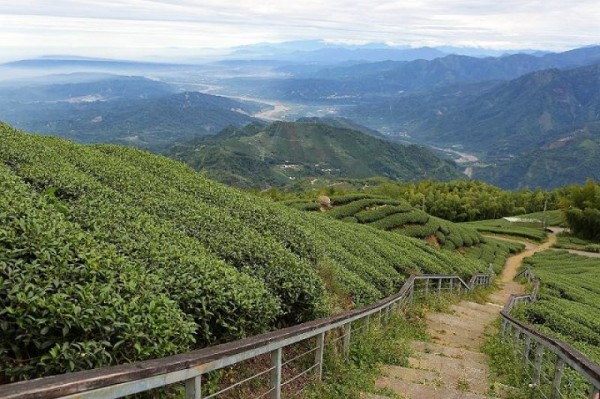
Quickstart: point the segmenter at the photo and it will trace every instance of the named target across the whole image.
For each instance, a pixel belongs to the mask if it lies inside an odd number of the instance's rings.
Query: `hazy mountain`
[[[253,124],[241,129],[229,128],[214,136],[200,138],[173,146],[168,153],[171,157],[184,161],[193,167],[220,181],[243,187],[266,187],[274,185],[284,185],[297,178],[325,176],[363,178],[375,176],[384,176],[394,179],[411,181],[428,178],[442,181],[461,177],[454,164],[436,157],[430,150],[414,145],[406,146],[381,140],[355,130],[335,127],[321,123],[307,122],[276,122],[269,125]]]
[[[545,145],[510,159],[474,169],[474,178],[485,180],[503,188],[512,189],[540,187],[550,189],[571,184],[582,184],[589,178],[600,181],[600,121],[571,131],[567,130],[563,131],[563,137]]]
[[[97,69],[101,70],[126,69],[160,69],[171,68],[182,65],[167,63],[160,63],[111,59],[91,58],[75,56],[49,56],[37,58],[27,59],[0,64],[0,67],[13,68],[20,68],[43,69],[47,70],[67,68],[75,68],[79,70]]]
[[[451,55],[431,60],[418,60],[407,62],[388,61],[329,68],[318,70],[305,70],[305,74],[296,75],[292,78],[266,81],[262,80],[247,80],[239,83],[245,85],[246,89],[255,94],[291,101],[313,102],[363,103],[379,97],[394,97],[406,91],[447,86],[451,85],[515,79],[521,75],[540,70],[553,68],[566,69],[600,62],[600,46],[577,49],[561,53],[553,53],[540,56],[527,54],[516,54],[507,56],[481,58],[458,55]]]
[[[261,106],[254,103],[237,101],[222,97],[194,92],[180,93],[173,87],[160,82],[138,77],[107,77],[98,81],[0,88],[0,118],[19,128],[40,133],[57,135],[83,142],[118,142],[140,146],[151,147],[204,134],[215,134],[230,125],[242,126],[256,120],[249,115],[260,110]]]
[[[371,62],[390,60],[401,61],[409,61],[419,59],[429,60],[451,54],[464,55],[476,57],[503,56],[508,54],[523,53],[532,53],[543,54],[537,50],[493,50],[476,47],[458,47],[454,46],[424,47],[396,46],[383,43],[350,44],[329,42],[321,40],[300,40],[277,43],[262,43],[237,47],[232,49],[226,57],[235,58],[258,59],[275,59],[299,62],[308,62],[320,64],[330,64],[352,60],[361,60]]]
[[[386,136],[376,130],[367,127],[363,125],[357,123],[353,120],[337,116],[327,116],[323,117],[309,117],[299,118],[296,122],[304,123],[325,124],[333,127],[345,129],[355,130],[377,138],[386,139]]]
[[[461,144],[468,148],[485,153],[489,156],[502,157],[541,147],[561,138],[565,129],[571,129],[600,120],[600,64],[568,70],[551,69],[532,73],[506,83],[498,85],[471,99],[467,103],[452,111],[431,113],[431,117],[417,128],[421,133],[420,138],[439,143]]]
[[[19,103],[72,102],[109,101],[128,99],[141,99],[154,98],[176,93],[178,90],[172,86],[158,81],[136,76],[120,76],[108,74],[94,74],[81,73],[77,74],[54,75],[13,82],[4,82],[0,87],[0,101]]]

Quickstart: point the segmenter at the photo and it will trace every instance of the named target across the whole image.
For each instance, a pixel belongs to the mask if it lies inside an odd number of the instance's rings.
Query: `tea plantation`
[[[30,135],[0,124],[0,382],[34,377],[170,355],[304,321],[368,303],[396,292],[409,273],[457,273],[465,277],[487,269],[485,262],[438,249],[422,241],[356,223],[347,223],[263,200],[209,180],[180,163],[134,149],[109,145],[81,146],[58,138]],[[355,215],[366,220],[371,216]]]
[[[330,209],[324,209],[327,216],[346,222],[364,224],[380,230],[389,231],[411,237],[422,239],[426,239],[445,249],[451,250],[464,247],[468,247],[479,244],[484,239],[474,229],[450,222],[430,215],[413,207],[407,201],[391,199],[387,197],[364,194],[350,194],[331,197],[331,204]],[[318,211],[322,208],[316,202],[308,200],[293,200],[284,202],[291,207],[301,210]]]
[[[538,301],[533,304],[518,309],[519,316],[541,330],[572,344],[596,362],[600,362],[600,288],[598,284],[600,277],[600,259],[574,255],[564,251],[542,251],[524,261],[527,265],[531,266],[535,274],[541,280],[541,288]]]

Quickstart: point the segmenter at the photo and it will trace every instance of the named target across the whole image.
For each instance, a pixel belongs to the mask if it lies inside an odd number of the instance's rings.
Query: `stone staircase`
[[[488,379],[489,369],[486,356],[479,351],[484,339],[484,332],[489,324],[498,317],[500,311],[511,294],[523,292],[523,286],[514,282],[503,283],[502,289],[490,296],[489,302],[482,304],[469,301],[463,301],[450,307],[450,313],[432,313],[427,316],[427,327],[433,342],[412,342],[413,355],[409,360],[409,367],[385,366],[384,376],[377,381],[376,387],[389,389],[404,399],[442,398],[447,399],[487,399],[493,393],[495,388],[490,386]],[[382,399],[386,397],[375,395],[364,395],[363,398]]]

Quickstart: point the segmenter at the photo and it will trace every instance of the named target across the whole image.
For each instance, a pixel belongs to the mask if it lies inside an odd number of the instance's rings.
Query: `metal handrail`
[[[547,350],[555,354],[557,358],[555,374],[552,382],[551,397],[556,398],[561,397],[560,389],[563,370],[565,364],[572,368],[590,384],[590,399],[600,399],[600,366],[569,344],[545,334],[511,316],[512,311],[515,305],[521,302],[533,303],[537,301],[537,297],[540,287],[540,281],[529,267],[517,273],[516,277],[527,277],[529,281],[534,283],[532,293],[528,294],[512,294],[500,313],[502,318],[501,336],[510,335],[510,330],[514,329],[513,336],[514,348],[517,352],[522,334],[524,340],[523,359],[528,362],[531,351],[531,342],[536,343],[539,351],[536,357],[533,386],[539,384],[543,354],[543,350]]]
[[[240,340],[168,357],[84,371],[52,376],[0,386],[0,398],[8,399],[95,398],[116,398],[142,392],[180,382],[186,382],[186,398],[201,399],[201,377],[208,372],[224,368],[267,353],[271,353],[271,381],[270,398],[277,399],[281,398],[281,386],[282,349],[290,345],[316,337],[315,365],[318,377],[322,376],[324,342],[325,333],[340,328],[344,328],[344,353],[347,353],[351,335],[351,322],[367,318],[377,313],[381,315],[385,312],[384,320],[402,301],[412,303],[415,289],[415,281],[426,280],[426,290],[430,285],[430,281],[434,280],[433,289],[442,290],[442,283],[447,279],[451,290],[470,290],[475,287],[466,283],[459,275],[411,275],[405,282],[397,294],[387,297],[372,304],[337,315],[323,318]],[[492,279],[491,275],[479,274],[475,285],[488,286]]]

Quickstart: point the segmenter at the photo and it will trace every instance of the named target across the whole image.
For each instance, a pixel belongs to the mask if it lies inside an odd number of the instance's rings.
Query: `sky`
[[[349,43],[379,42],[417,47],[446,45],[489,48],[498,50],[531,49],[559,51],[587,45],[600,44],[600,0],[540,0],[534,1],[498,0],[228,0],[0,0],[0,60],[16,59],[38,55],[61,54],[133,59],[167,57],[195,57],[210,53],[205,49],[219,49],[262,42],[277,42],[312,39]]]

